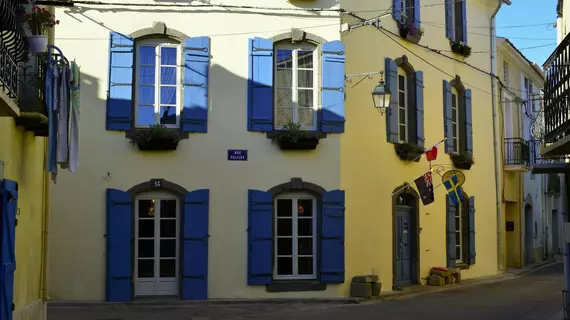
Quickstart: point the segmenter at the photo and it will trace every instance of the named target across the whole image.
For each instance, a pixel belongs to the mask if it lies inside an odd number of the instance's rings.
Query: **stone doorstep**
[[[528,265],[522,268],[507,268],[507,273],[510,273],[516,275],[521,275],[534,271],[543,267],[544,267],[561,262],[561,260],[555,258],[553,259],[546,260],[541,262]]]
[[[160,298],[152,299],[146,298],[136,300],[129,302],[81,301],[53,301],[48,302],[48,309],[61,308],[70,308],[95,307],[100,306],[104,307],[112,305],[115,306],[129,306],[152,307],[161,307],[165,306],[182,307],[208,306],[215,305],[226,304],[230,305],[243,304],[241,305],[252,304],[356,304],[360,303],[363,299],[357,298],[283,298],[261,299],[215,299],[199,301],[182,301],[175,298]]]

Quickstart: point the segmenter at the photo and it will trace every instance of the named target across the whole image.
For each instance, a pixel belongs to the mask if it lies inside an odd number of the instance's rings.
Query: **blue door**
[[[413,271],[412,246],[412,234],[414,229],[412,222],[412,208],[407,206],[398,206],[396,209],[396,222],[395,265],[396,271],[395,269],[396,286],[403,286],[412,284],[413,280],[412,271]]]
[[[1,246],[0,253],[2,261],[0,279],[0,288],[1,292],[0,297],[0,319],[5,320],[12,320],[13,302],[14,272],[16,267],[15,252],[15,237],[16,217],[18,194],[18,186],[17,182],[9,180],[3,180],[0,184],[0,205],[1,227]]]

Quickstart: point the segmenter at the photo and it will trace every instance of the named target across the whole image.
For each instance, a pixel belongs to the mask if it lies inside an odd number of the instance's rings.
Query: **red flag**
[[[438,150],[436,146],[434,146],[425,151],[427,161],[431,161],[436,160],[437,156],[437,154]]]

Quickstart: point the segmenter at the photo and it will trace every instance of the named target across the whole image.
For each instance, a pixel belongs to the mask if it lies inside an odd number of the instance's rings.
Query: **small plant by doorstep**
[[[279,146],[282,150],[311,150],[316,149],[319,142],[319,137],[309,135],[307,131],[303,130],[300,124],[294,123],[290,121],[282,127],[283,128],[273,140],[277,142]]]
[[[137,129],[128,131],[126,135],[130,142],[133,146],[138,146],[139,150],[159,151],[160,150],[176,150],[178,143],[183,137],[183,133],[176,130],[170,129],[161,124],[151,125],[149,129]]]
[[[420,159],[425,150],[414,143],[404,142],[400,143],[394,144],[395,151],[398,157],[402,160],[419,162]]]
[[[459,169],[469,170],[474,163],[474,159],[473,157],[470,153],[466,152],[462,152],[460,153],[454,153],[450,155],[450,157],[452,161],[454,166]]]
[[[471,47],[465,44],[464,42],[460,41],[454,41],[452,42],[451,43],[451,48],[452,52],[459,54],[465,57],[466,58],[470,56],[471,54]]]

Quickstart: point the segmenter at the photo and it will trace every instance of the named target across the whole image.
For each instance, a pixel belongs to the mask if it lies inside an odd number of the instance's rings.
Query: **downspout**
[[[497,266],[499,272],[503,272],[502,245],[502,209],[501,211],[502,196],[500,190],[500,184],[499,182],[501,174],[497,152],[498,147],[497,134],[497,119],[496,78],[496,57],[495,52],[496,48],[496,31],[495,26],[496,22],[495,18],[504,0],[498,0],[498,4],[490,19],[490,52],[491,74],[491,93],[493,113],[493,135],[494,147],[495,179],[496,199],[497,221]]]

